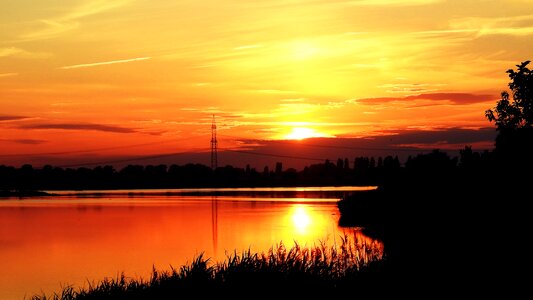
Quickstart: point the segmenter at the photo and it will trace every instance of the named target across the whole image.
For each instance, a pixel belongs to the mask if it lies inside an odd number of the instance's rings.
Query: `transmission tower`
[[[211,148],[211,168],[214,170],[216,170],[217,166],[217,143],[218,145],[216,134],[216,128],[215,115],[213,115],[212,118],[212,125],[211,130],[212,128]]]

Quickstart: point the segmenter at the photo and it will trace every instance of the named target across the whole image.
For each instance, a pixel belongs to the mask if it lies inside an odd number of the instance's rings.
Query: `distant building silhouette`
[[[283,170],[282,166],[282,162],[278,162],[276,163],[275,172],[277,174],[281,174]]]

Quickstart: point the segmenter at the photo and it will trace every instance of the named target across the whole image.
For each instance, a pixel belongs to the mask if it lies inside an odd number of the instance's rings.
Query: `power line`
[[[256,151],[239,150],[226,148],[221,148],[217,147],[216,134],[212,131],[217,129],[213,119],[212,127],[211,154],[211,163],[215,162],[216,167],[216,155],[213,162],[213,141],[215,141],[215,152],[219,149],[224,151],[249,155],[291,159],[313,161],[326,161],[326,158],[322,158],[301,156],[287,155]],[[148,160],[173,156],[181,154],[191,153],[189,150],[183,152],[165,153],[138,157],[103,161],[78,163],[58,166],[64,168],[113,164],[131,162]],[[163,141],[129,145],[73,151],[54,152],[35,154],[6,154],[0,155],[0,157],[32,156],[39,155],[61,155],[81,153],[86,153],[111,150],[153,145],[181,141],[179,140],[174,140],[170,141]],[[298,143],[301,146],[337,149],[374,151],[421,151],[421,149],[384,148],[355,147],[347,146],[324,145],[305,143]],[[294,144],[293,142],[286,140],[277,140],[276,143]],[[243,138],[228,135],[219,135],[239,140]]]
[[[115,150],[131,148],[170,143],[188,140],[184,138],[185,139],[162,141],[154,142],[110,147],[96,148],[82,150],[64,151],[55,152],[33,153],[0,154],[0,157],[10,157],[33,156],[45,156],[66,155],[86,153]],[[409,149],[403,148],[387,148],[365,147],[344,146],[328,145],[323,145],[308,143],[299,143],[299,146],[321,148],[323,148],[353,150],[374,151],[396,151],[403,152],[426,151],[430,151],[434,149],[425,149],[413,148]],[[237,140],[243,140],[244,138],[234,136],[218,134],[220,136],[231,138]],[[293,142],[286,140],[274,140],[271,142],[289,144],[293,144]],[[204,134],[202,136],[206,136],[209,134]],[[256,141],[262,141],[261,139]],[[447,151],[453,151],[452,149]]]
[[[261,156],[273,157],[282,158],[286,158],[303,160],[318,161],[325,161],[326,159],[310,157],[296,156],[284,155],[276,154],[261,152],[254,152],[242,150],[224,149],[224,151],[239,153],[252,155]]]
[[[177,152],[175,153],[169,153],[154,155],[131,158],[123,159],[112,160],[93,162],[89,162],[57,166],[57,167],[64,168],[80,167],[85,166],[104,165],[120,163],[139,161],[168,157],[174,156],[176,155],[189,153],[191,152]],[[316,161],[323,161],[328,160],[323,158],[297,156],[283,155],[270,153],[260,152],[254,152],[242,150],[238,150],[222,148],[224,151],[244,154],[269,157],[284,158],[303,160]]]
[[[432,151],[433,149],[408,148],[386,148],[364,147],[344,146],[328,145],[324,145],[314,144],[305,142],[297,144],[300,146],[309,147],[327,148],[338,149],[353,150],[376,151],[397,151],[404,152],[425,151]],[[294,144],[294,142],[287,140],[272,140],[268,142],[281,143],[290,144]],[[218,134],[221,136],[228,137],[237,140],[243,140],[243,138],[232,136]],[[264,140],[249,139],[256,141],[262,141]],[[452,149],[448,151],[453,151]]]
[[[148,143],[134,144],[118,146],[98,148],[87,149],[83,150],[78,150],[55,152],[33,153],[2,154],[0,154],[0,157],[9,157],[32,156],[43,156],[66,155],[75,154],[96,152],[113,150],[122,149],[132,148],[145,146],[162,144],[171,143],[190,140],[190,138],[182,138],[184,139],[179,139],[163,141],[152,142]],[[196,136],[197,137],[207,136],[207,134]]]
[[[139,161],[154,159],[158,158],[169,157],[181,154],[189,153],[191,152],[177,152],[175,153],[170,153],[154,155],[137,157],[135,158],[122,159],[103,161],[95,162],[77,163],[79,164],[62,165],[56,167],[65,168],[80,167],[85,166],[104,165],[120,163]]]
[[[64,155],[84,153],[96,152],[112,150],[128,148],[143,146],[160,144],[172,141],[161,141],[159,142],[154,142],[150,143],[138,144],[123,146],[119,146],[100,148],[96,148],[84,150],[65,151],[59,152],[55,152],[33,153],[10,154],[0,154],[0,157],[6,157],[29,156],[33,156],[40,155],[38,156],[49,155]]]

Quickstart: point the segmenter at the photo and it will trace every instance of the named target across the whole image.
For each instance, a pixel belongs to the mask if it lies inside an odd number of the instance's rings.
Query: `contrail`
[[[59,69],[73,69],[98,66],[114,64],[125,63],[131,62],[140,61],[151,59],[153,57],[140,57],[136,58],[128,59],[109,61],[84,64],[80,64],[67,66],[60,67]]]

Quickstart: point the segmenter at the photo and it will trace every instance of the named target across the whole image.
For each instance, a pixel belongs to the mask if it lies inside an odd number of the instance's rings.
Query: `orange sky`
[[[232,137],[260,139],[296,138],[300,136],[355,137],[389,134],[404,130],[444,130],[448,128],[472,129],[490,126],[483,116],[484,110],[491,107],[509,80],[504,71],[531,57],[533,45],[533,0],[490,1],[386,0],[343,1],[339,0],[268,0],[158,1],[138,0],[4,1],[0,13],[0,163],[10,164],[12,154],[71,152],[98,149],[93,155],[139,155],[186,151],[208,150],[211,115],[217,115],[221,145],[234,146]]]

